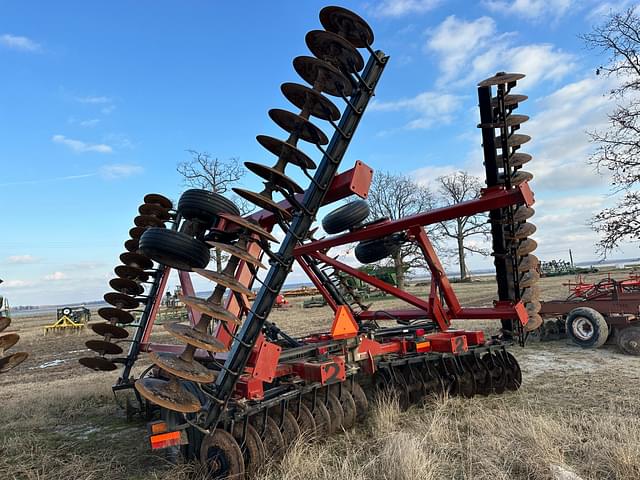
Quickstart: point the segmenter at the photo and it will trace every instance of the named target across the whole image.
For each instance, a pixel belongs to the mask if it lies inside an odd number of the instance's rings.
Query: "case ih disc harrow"
[[[236,188],[236,193],[264,210],[242,219],[231,201],[207,191],[189,190],[182,195],[175,211],[163,196],[146,196],[123,255],[112,285],[117,291],[104,296],[113,307],[99,311],[105,321],[92,327],[106,339],[104,345],[92,343],[99,356],[80,360],[84,365],[100,371],[125,366],[114,390],[134,387],[139,401],[149,414],[158,409],[160,420],[150,423],[150,445],[202,461],[212,478],[252,476],[269,456],[278,459],[302,432],[316,439],[349,427],[366,416],[370,396],[389,389],[397,394],[403,408],[431,393],[447,392],[468,397],[518,389],[522,380],[517,360],[506,350],[516,335],[523,342],[525,329],[538,326],[538,311],[533,240],[526,238],[536,229],[526,220],[533,215],[533,196],[527,182],[532,176],[519,168],[531,158],[517,150],[530,138],[515,132],[526,117],[512,113],[525,97],[511,93],[522,74],[500,74],[479,84],[479,94],[487,186],[479,199],[393,221],[383,219],[363,225],[369,209],[359,200],[326,216],[324,229],[335,235],[316,241],[311,226],[320,207],[354,195],[366,198],[373,171],[361,162],[339,175],[339,166],[389,59],[382,51],[372,49],[374,34],[364,20],[341,7],[327,7],[319,13],[324,30],[309,31],[305,41],[314,56],[297,56],[292,65],[310,87],[286,82],[281,91],[300,110],[299,114],[276,108],[268,114],[290,136],[285,140],[259,135],[257,141],[278,158],[272,167],[247,162],[247,167],[266,182],[261,193]],[[489,210],[500,298],[491,309],[461,307],[423,226]],[[294,339],[267,320],[293,263],[298,262],[336,314],[331,331]],[[357,256],[363,262],[374,262],[389,255],[403,243],[416,242],[427,260],[433,281],[426,300],[365,274],[329,256],[331,248],[358,241]],[[165,330],[187,346],[153,344],[148,341],[171,267],[178,270],[191,323],[165,325]],[[402,299],[410,308],[379,312],[342,293],[340,279],[344,272]],[[450,329],[452,319],[502,319],[504,335],[487,340],[481,331]],[[135,309],[141,314],[127,356],[121,358],[107,343],[126,338]],[[194,293],[189,271],[215,281],[216,285],[209,299],[197,298]],[[222,273],[207,270],[210,247],[221,248],[231,255]],[[135,380],[130,372],[141,351],[149,352],[153,365]],[[310,182],[306,191],[285,173],[290,166],[301,169]],[[315,145],[322,157],[318,165],[298,147],[300,140]],[[309,118],[325,119],[334,130],[330,140]],[[276,224],[286,233],[277,251],[270,249],[276,239],[270,232]],[[261,286],[252,304],[246,295],[257,282]],[[261,281],[256,274],[268,259],[269,269]],[[345,101],[342,113],[326,94]],[[380,327],[380,319],[397,321],[398,326]],[[147,284],[145,296],[136,286]],[[358,49],[369,55],[366,63]]]

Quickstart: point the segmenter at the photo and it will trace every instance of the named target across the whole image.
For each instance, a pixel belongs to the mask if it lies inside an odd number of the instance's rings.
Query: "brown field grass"
[[[583,479],[640,479],[640,358],[621,355],[613,345],[597,350],[582,350],[560,341],[545,343],[532,343],[524,349],[513,349],[523,368],[523,385],[519,392],[467,400],[456,398],[435,398],[401,413],[393,397],[373,406],[367,422],[318,444],[301,443],[289,452],[282,465],[266,465],[262,479],[314,480],[319,479],[373,480],[456,479],[569,479],[572,471]],[[171,466],[146,448],[144,421],[127,422],[124,413],[115,403],[110,387],[118,374],[91,372],[77,365],[77,359],[85,354],[84,341],[91,336],[91,331],[67,336],[43,336],[41,327],[52,319],[38,318],[15,321],[14,327],[22,334],[20,349],[31,352],[31,358],[17,369],[0,377],[0,478],[38,480],[186,479],[200,477],[197,465]],[[276,311],[272,317],[280,327],[298,334],[327,328],[332,320],[327,308],[302,310],[298,300],[292,309]],[[491,281],[454,285],[465,305],[490,305],[495,287]],[[564,293],[565,278],[542,279],[542,290],[546,300]],[[376,308],[392,307],[397,301],[387,298],[376,303]],[[472,322],[495,330],[496,323]]]

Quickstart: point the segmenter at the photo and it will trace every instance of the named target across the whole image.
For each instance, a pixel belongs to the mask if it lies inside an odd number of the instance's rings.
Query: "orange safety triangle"
[[[335,339],[343,339],[355,337],[358,333],[358,326],[354,319],[350,309],[346,306],[342,305],[337,308],[331,330],[331,336]]]

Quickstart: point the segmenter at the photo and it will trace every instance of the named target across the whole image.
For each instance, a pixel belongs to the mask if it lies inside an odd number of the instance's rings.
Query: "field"
[[[408,479],[640,479],[640,358],[621,355],[613,345],[597,350],[582,350],[560,341],[545,343],[531,342],[525,349],[513,348],[523,368],[523,385],[519,392],[467,400],[456,398],[435,398],[401,413],[392,397],[372,408],[368,422],[319,444],[300,444],[291,450],[282,465],[266,465],[263,479]],[[58,480],[171,479],[199,478],[196,465],[172,466],[148,451],[143,420],[127,422],[123,410],[116,405],[110,388],[118,373],[94,373],[80,366],[76,359],[87,354],[83,343],[93,335],[91,331],[63,336],[43,336],[42,326],[51,322],[51,318],[19,319],[11,326],[21,332],[20,350],[30,351],[31,357],[14,371],[0,376],[0,479]],[[271,318],[282,328],[297,334],[325,329],[332,323],[328,308],[303,310],[298,299],[292,309],[276,311]],[[454,285],[464,305],[490,305],[496,284],[486,281]],[[544,300],[563,295],[568,277],[541,280]],[[397,303],[393,300],[380,300],[374,308],[389,307]],[[466,322],[496,330],[498,323]],[[147,365],[143,358],[139,363],[141,369]]]

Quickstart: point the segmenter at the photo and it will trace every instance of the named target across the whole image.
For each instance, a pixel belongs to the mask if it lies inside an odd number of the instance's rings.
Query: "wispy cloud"
[[[28,52],[36,53],[41,51],[42,49],[41,45],[25,36],[20,36],[9,34],[0,35],[0,45],[10,49]]]
[[[2,288],[12,289],[16,288],[14,289],[29,287],[35,284],[34,283],[34,282],[16,279],[8,279],[10,280],[5,280],[2,284]]]
[[[574,6],[578,3],[574,0],[484,0],[483,3],[489,10],[509,16],[515,16],[529,20],[539,21],[551,19],[557,19],[565,15]]]
[[[113,99],[106,96],[89,95],[87,96],[79,96],[75,97],[76,101],[87,104],[101,104],[99,105],[109,104],[113,103]]]
[[[116,179],[124,178],[140,174],[144,171],[143,167],[133,164],[109,164],[101,167],[100,169],[100,173],[103,178],[111,180]]]
[[[445,124],[450,123],[453,119],[453,115],[460,107],[464,98],[463,96],[448,94],[439,92],[427,91],[419,94],[413,97],[390,101],[376,101],[371,105],[370,110],[387,112],[392,111],[405,111],[412,112],[415,117],[405,124],[404,128],[412,130],[430,128],[436,121],[440,124]]]
[[[12,186],[25,185],[34,185],[53,182],[73,180],[86,178],[96,176],[98,173],[88,173],[86,174],[74,175],[42,179],[37,179],[16,181],[0,183],[0,187]]]
[[[433,9],[443,2],[441,0],[382,0],[367,5],[367,10],[377,17],[401,17],[409,14],[424,13]]]
[[[23,255],[16,255],[7,257],[7,263],[12,264],[29,264],[37,262],[37,260],[34,256],[27,254]]]
[[[94,127],[100,123],[100,119],[90,119],[86,120],[78,121],[78,125],[82,127],[86,127],[89,128]]]
[[[66,274],[60,271],[56,271],[52,273],[45,276],[44,279],[48,281],[58,281],[65,280],[69,277]]]
[[[72,150],[78,153],[92,152],[101,153],[112,153],[113,150],[112,147],[106,144],[92,144],[88,143],[78,140],[68,138],[63,135],[57,134],[52,137],[52,141],[55,143],[61,144],[66,146]]]

